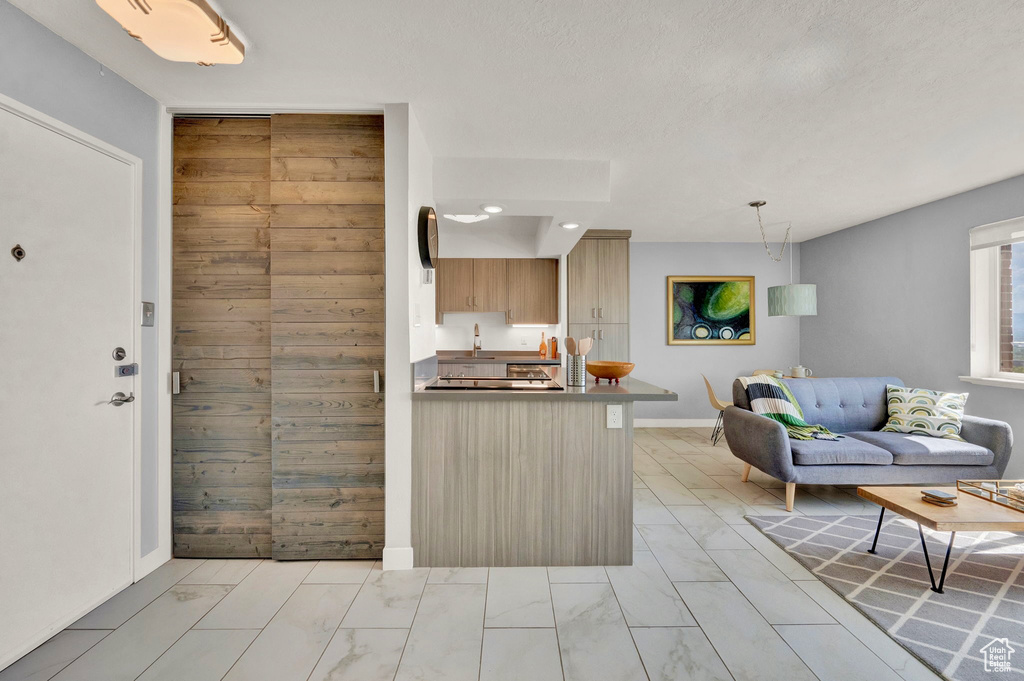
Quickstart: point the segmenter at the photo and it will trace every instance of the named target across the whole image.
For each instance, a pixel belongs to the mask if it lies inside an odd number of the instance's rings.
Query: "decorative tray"
[[[1024,512],[1024,480],[958,480],[956,484],[957,490]]]

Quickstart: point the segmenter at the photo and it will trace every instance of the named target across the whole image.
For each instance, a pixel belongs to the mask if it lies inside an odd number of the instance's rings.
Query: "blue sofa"
[[[958,479],[997,479],[1005,472],[1012,448],[1012,432],[1008,423],[965,415],[961,435],[963,441],[879,431],[887,421],[886,384],[904,385],[900,379],[893,377],[858,378],[782,379],[799,402],[808,423],[824,425],[833,432],[847,435],[838,441],[790,440],[782,424],[750,411],[746,392],[738,380],[733,383],[733,406],[727,408],[724,415],[724,433],[731,452],[747,464],[743,477],[746,482],[751,465],[786,484],[786,509],[792,511],[796,484],[857,485],[908,485],[952,484]]]

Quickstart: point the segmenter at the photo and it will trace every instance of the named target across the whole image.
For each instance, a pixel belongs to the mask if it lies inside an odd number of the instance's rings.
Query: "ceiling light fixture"
[[[562,228],[570,230],[576,229],[580,227],[580,224],[575,222],[562,222],[559,223]]]
[[[790,251],[790,274],[791,284],[767,287],[768,316],[816,316],[816,285],[810,284],[799,284],[793,283],[793,255],[791,246]],[[787,228],[781,251],[777,258],[772,252],[768,244],[765,230],[760,213],[760,208],[767,204],[764,200],[750,202],[748,205],[755,209],[764,246],[771,260],[775,262],[781,262],[787,247],[790,243],[791,222]]]
[[[239,64],[244,60],[245,47],[221,16],[215,12],[205,0],[96,0],[98,6],[119,23],[130,36],[141,42],[159,56],[170,61],[196,63],[203,66],[219,64]]]
[[[490,216],[485,214],[444,214],[443,217],[447,219],[466,224],[470,224],[489,219]]]
[[[487,213],[492,214],[497,214],[503,212],[504,208],[503,206],[496,204],[481,204],[481,209]]]

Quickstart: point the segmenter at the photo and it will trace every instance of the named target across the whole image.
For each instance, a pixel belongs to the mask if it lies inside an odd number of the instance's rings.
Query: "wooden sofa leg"
[[[744,468],[741,479],[742,482],[747,482],[751,471],[751,464],[747,463],[748,464],[744,464]]]
[[[786,496],[786,509],[789,513],[793,511],[794,505],[796,486],[796,482],[785,482]]]

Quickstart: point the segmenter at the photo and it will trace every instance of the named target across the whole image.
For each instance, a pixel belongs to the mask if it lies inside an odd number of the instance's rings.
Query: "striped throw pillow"
[[[946,393],[932,390],[908,388],[888,384],[886,388],[887,396],[888,421],[882,429],[883,432],[894,432],[961,440],[960,433],[968,393]]]

